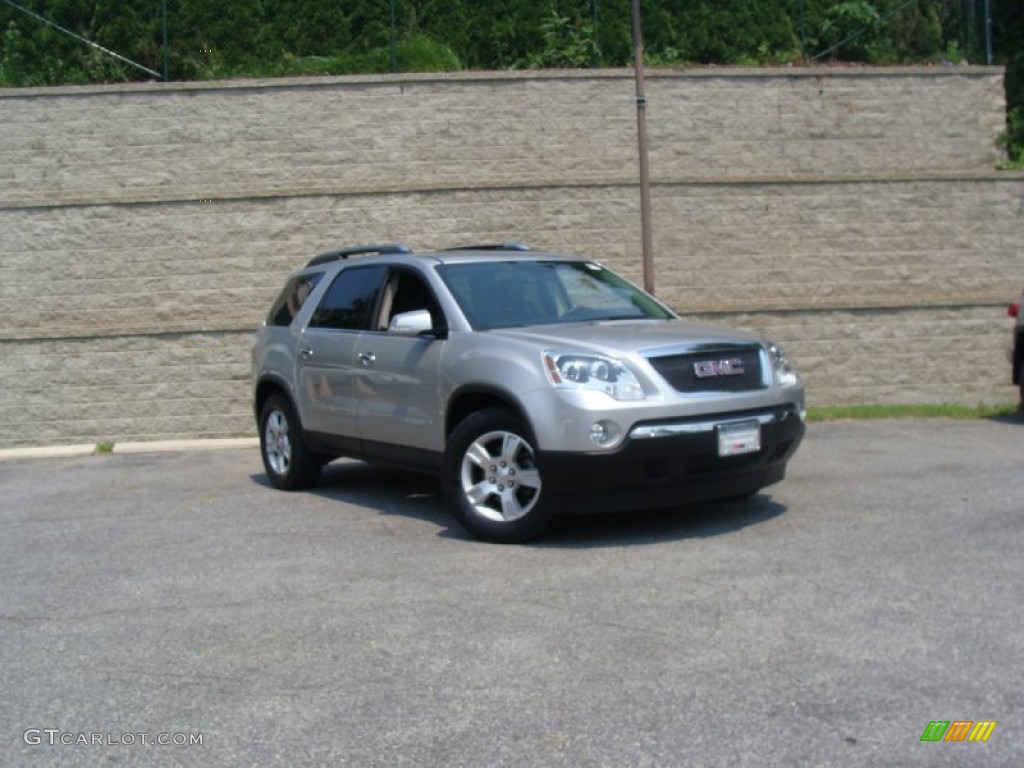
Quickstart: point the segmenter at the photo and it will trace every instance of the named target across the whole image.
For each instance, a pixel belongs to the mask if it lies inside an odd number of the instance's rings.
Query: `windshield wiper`
[[[634,320],[657,319],[655,318],[651,318],[645,315],[639,314],[631,314],[629,315],[612,315],[605,317],[594,318],[593,320],[598,322],[628,320]]]

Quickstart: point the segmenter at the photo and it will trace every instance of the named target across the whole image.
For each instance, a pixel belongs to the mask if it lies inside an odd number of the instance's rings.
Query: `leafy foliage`
[[[865,0],[853,0],[836,4],[827,10],[821,28],[821,39],[834,57],[842,46],[843,55],[854,60],[864,60],[869,61],[876,58],[882,31],[881,17],[876,9]]]
[[[591,63],[596,55],[596,48],[592,26],[590,22],[561,15],[556,8],[551,7],[547,15],[541,20],[540,25],[545,47],[541,52],[527,55],[525,62],[528,67],[566,68],[577,68],[584,67]]]
[[[777,0],[753,3],[742,0],[674,0],[664,3],[663,24],[656,24],[662,32],[651,37],[652,49],[656,51],[667,46],[678,48],[684,60],[700,63],[737,64],[748,65],[797,58],[797,34],[787,10],[790,3]]]
[[[1006,3],[1013,6],[999,15],[996,20],[996,38],[1008,41],[1003,50],[1009,52],[1006,59],[1007,127],[1007,148],[1010,160],[1018,167],[1024,167],[1024,4],[1016,3]]]

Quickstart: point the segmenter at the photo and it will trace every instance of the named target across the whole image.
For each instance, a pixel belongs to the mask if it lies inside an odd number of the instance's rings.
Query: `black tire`
[[[465,529],[478,538],[497,543],[520,543],[535,538],[545,531],[552,519],[543,495],[540,473],[536,463],[535,441],[529,428],[521,419],[505,409],[493,407],[475,412],[464,419],[452,433],[444,458],[442,483],[456,518]]]
[[[286,397],[276,394],[269,397],[263,406],[259,423],[261,455],[267,476],[274,487],[284,490],[300,490],[314,485],[318,479],[323,462],[320,457],[308,451],[305,445],[299,420],[291,403]]]

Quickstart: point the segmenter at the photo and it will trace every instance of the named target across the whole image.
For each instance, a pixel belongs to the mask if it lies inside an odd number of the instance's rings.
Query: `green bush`
[[[1011,163],[1017,166],[1024,165],[1024,50],[1014,56],[1007,62],[1005,83],[1007,103],[1007,119],[1006,150]]]
[[[869,61],[880,55],[882,24],[881,18],[874,6],[864,0],[852,0],[834,5],[826,11],[819,33],[819,38],[825,50],[831,50],[831,58],[844,60]]]
[[[540,27],[544,41],[543,49],[526,57],[522,64],[529,68],[582,68],[588,66],[594,59],[596,54],[592,24],[588,21],[583,21],[564,16],[552,7],[540,22]]]
[[[1011,167],[1019,168],[1024,166],[1024,107],[1015,107],[1008,110],[1007,115],[1007,131],[1003,142]]]
[[[416,35],[411,39],[401,43],[397,46],[398,61],[400,70],[410,72],[433,72],[456,71],[464,69],[460,59],[450,47],[426,35]]]

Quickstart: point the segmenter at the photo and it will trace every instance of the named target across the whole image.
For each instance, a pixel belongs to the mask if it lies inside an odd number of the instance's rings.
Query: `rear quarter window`
[[[290,279],[273,305],[268,315],[267,324],[275,326],[289,326],[323,275],[323,271],[315,273],[296,276]]]

